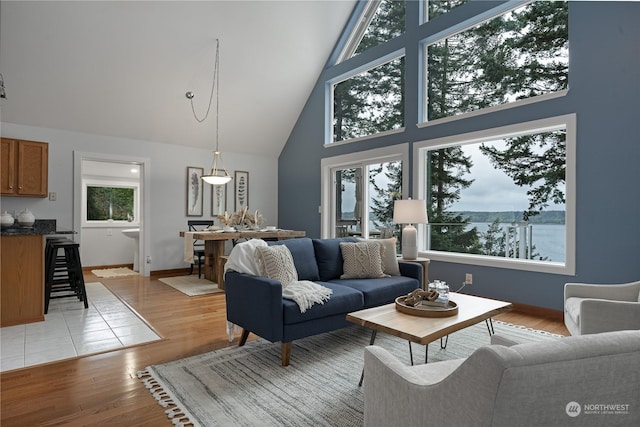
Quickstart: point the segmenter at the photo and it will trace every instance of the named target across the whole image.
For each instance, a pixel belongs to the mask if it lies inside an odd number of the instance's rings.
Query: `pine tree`
[[[566,61],[568,45],[568,6],[566,2],[535,2],[428,46],[427,62],[428,88],[427,119],[433,120],[508,102],[514,99],[526,98],[567,88],[568,67]],[[503,170],[519,185],[529,185],[530,207],[524,214],[525,219],[535,214],[550,202],[561,203],[565,201],[563,192],[565,156],[564,133],[553,133],[509,139],[511,147],[503,152],[484,146],[482,152],[489,157],[494,166]],[[430,222],[440,222],[451,226],[432,226],[431,247],[435,249],[471,252],[478,250],[479,245],[463,233],[456,243],[454,236],[445,234],[468,223],[467,218],[446,212],[446,208],[459,197],[459,190],[471,184],[460,177],[469,171],[471,163],[464,168],[465,161],[460,151],[458,159],[453,147],[431,151],[429,180],[431,211]],[[435,2],[429,15],[439,13],[439,9],[455,6],[446,2]],[[443,159],[453,160],[450,164],[440,163]],[[459,250],[465,243],[469,246],[469,250]]]
[[[472,163],[470,157],[464,155],[459,146],[429,151],[428,157],[428,188],[427,209],[430,226],[430,248],[436,250],[451,251],[469,253],[480,253],[478,233],[475,227],[470,230],[464,231],[469,223],[469,219],[448,210],[455,201],[459,200],[461,190],[470,186],[473,181],[464,178],[464,175],[469,173]]]
[[[373,222],[376,227],[382,227],[386,228],[393,227],[393,215],[394,201],[402,198],[402,162],[397,161],[380,164],[377,168],[370,168],[369,181],[377,197],[372,198],[371,211],[374,217]],[[374,178],[384,172],[387,183],[386,187],[380,187]]]
[[[405,59],[401,57],[339,83],[334,86],[334,105],[333,122],[334,142],[402,127],[404,123]],[[405,1],[392,1],[386,0],[381,3],[355,53],[361,52],[399,35],[404,31]]]

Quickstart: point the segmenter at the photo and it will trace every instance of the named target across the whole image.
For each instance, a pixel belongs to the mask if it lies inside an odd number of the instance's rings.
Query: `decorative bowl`
[[[406,314],[424,317],[448,317],[458,315],[458,305],[450,299],[447,307],[439,307],[421,306],[415,307],[404,304],[405,296],[396,298],[395,303],[396,310]]]

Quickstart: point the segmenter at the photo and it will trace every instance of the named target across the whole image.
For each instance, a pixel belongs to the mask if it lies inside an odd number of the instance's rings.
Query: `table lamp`
[[[394,207],[393,222],[397,224],[406,224],[402,232],[402,258],[410,260],[416,259],[418,254],[417,241],[417,231],[414,224],[424,224],[428,223],[425,202],[424,200],[414,200],[410,199],[404,200],[394,200]]]

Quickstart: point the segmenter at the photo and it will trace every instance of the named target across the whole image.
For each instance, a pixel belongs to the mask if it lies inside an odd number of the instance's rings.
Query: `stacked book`
[[[422,300],[415,308],[429,309],[427,310],[447,309],[449,308],[448,303],[448,301],[442,299],[438,299],[433,301],[426,300]]]

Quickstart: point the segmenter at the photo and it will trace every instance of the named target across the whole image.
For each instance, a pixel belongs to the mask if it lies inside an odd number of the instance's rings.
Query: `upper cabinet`
[[[1,165],[0,172],[1,176],[0,195],[5,196],[47,197],[48,193],[48,143],[5,138],[1,138]]]

